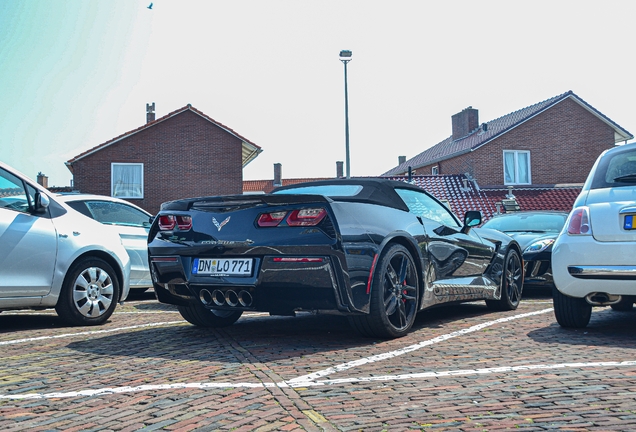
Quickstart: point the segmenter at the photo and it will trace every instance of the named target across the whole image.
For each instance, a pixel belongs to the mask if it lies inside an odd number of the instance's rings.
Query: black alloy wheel
[[[490,309],[502,311],[513,310],[517,309],[522,298],[524,271],[519,254],[515,249],[510,249],[507,253],[504,262],[503,272],[501,278],[501,298],[498,300],[486,300],[486,304]]]
[[[417,270],[411,255],[403,245],[393,244],[385,250],[378,261],[372,282],[369,315],[351,316],[348,320],[357,331],[366,336],[384,338],[396,338],[406,335],[414,323],[418,306],[418,281]]]

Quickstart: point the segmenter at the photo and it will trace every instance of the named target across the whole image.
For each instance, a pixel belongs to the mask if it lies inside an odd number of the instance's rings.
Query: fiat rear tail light
[[[290,226],[313,226],[317,225],[322,221],[326,214],[326,210],[322,208],[311,208],[309,209],[304,209],[296,210],[292,211],[287,219],[287,224]]]
[[[567,233],[571,235],[592,235],[592,229],[590,224],[589,209],[588,207],[580,207],[573,210],[568,223]]]
[[[158,225],[160,230],[165,231],[169,231],[178,228],[179,230],[186,231],[192,229],[192,221],[191,216],[185,215],[159,215]]]
[[[278,226],[283,220],[287,214],[286,210],[281,212],[276,212],[261,214],[258,219],[257,224],[261,227],[271,227]]]

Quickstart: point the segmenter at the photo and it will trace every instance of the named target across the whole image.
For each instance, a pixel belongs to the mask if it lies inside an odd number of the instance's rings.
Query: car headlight
[[[545,250],[552,245],[555,241],[555,239],[543,239],[535,242],[528,246],[524,251],[524,253],[537,253],[541,252]]]

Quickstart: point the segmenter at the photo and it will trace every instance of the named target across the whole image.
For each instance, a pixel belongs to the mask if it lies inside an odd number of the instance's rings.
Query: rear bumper
[[[570,265],[568,269],[569,274],[574,277],[580,279],[590,279],[613,280],[636,280],[636,265],[632,266],[623,266],[609,265],[605,266],[597,265]]]
[[[558,238],[553,248],[552,259],[552,267],[555,285],[560,292],[569,296],[581,298],[593,293],[605,293],[613,295],[636,295],[636,253],[636,242],[598,242],[591,236],[572,236],[564,235]]]
[[[343,277],[344,271],[339,257],[332,255],[313,256],[316,260],[309,262],[280,260],[281,256],[270,256],[254,257],[253,274],[244,277],[230,276],[204,276],[192,274],[191,269],[192,258],[182,256],[162,257],[151,257],[150,262],[158,300],[165,303],[184,305],[194,302],[200,302],[207,308],[218,310],[235,310],[268,312],[278,314],[289,314],[297,310],[325,310],[346,313],[354,312],[350,298],[348,280]]]

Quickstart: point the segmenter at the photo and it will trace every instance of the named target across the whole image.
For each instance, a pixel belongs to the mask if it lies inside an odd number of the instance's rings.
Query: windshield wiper
[[[632,182],[636,183],[636,174],[627,174],[629,175],[620,176],[613,179],[613,181],[618,182],[632,183]]]
[[[547,231],[541,230],[535,230],[525,229],[521,229],[519,230],[505,230],[504,232],[508,233],[509,232],[520,232],[537,233],[543,233]]]

